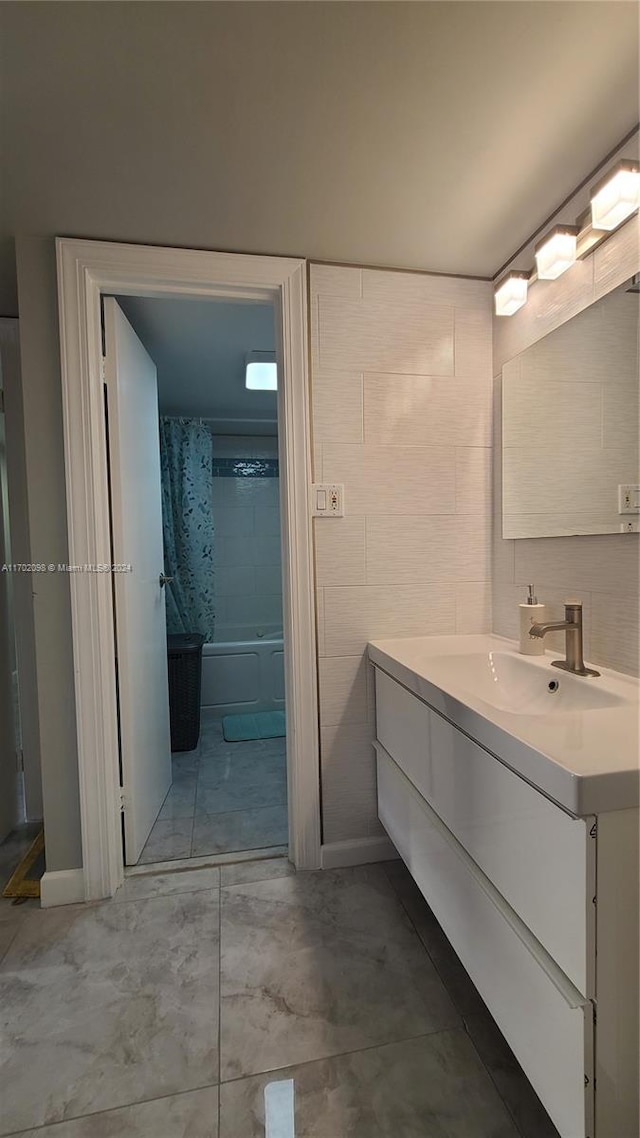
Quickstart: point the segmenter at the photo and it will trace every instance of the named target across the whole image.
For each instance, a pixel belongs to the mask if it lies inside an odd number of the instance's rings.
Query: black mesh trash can
[[[200,731],[201,678],[203,635],[195,633],[171,634],[167,636],[171,748],[173,752],[193,750],[197,745]]]

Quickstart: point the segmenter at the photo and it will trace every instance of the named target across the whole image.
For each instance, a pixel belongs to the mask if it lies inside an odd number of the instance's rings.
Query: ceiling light
[[[245,385],[248,390],[261,391],[277,391],[277,365],[275,352],[252,351],[247,358],[245,376]]]
[[[535,246],[535,256],[538,279],[551,280],[556,279],[576,262],[577,254],[577,243],[578,227],[558,225],[547,234],[543,240]]]
[[[524,272],[510,272],[496,287],[494,295],[496,315],[511,316],[526,303],[529,274]]]
[[[613,230],[640,207],[640,165],[637,161],[625,160],[619,163],[591,189],[592,226],[597,229],[606,230]]]

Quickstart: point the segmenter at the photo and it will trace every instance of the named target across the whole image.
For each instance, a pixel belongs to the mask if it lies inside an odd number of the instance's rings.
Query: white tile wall
[[[501,416],[501,368],[504,363],[624,281],[640,268],[640,219],[636,215],[596,251],[554,282],[539,282],[531,291],[530,300],[513,318],[494,318],[494,493],[492,599],[493,629],[501,635],[517,636],[518,603],[526,597],[526,583],[534,582],[539,599],[548,605],[553,619],[562,613],[564,600],[573,595],[584,603],[586,655],[595,663],[640,675],[640,626],[638,616],[638,590],[640,578],[640,538],[634,534],[537,538],[506,541],[502,539]],[[613,406],[621,407],[615,387],[638,380],[624,373],[620,337],[614,320],[608,323],[608,350],[612,363],[602,381],[605,394],[604,433],[617,432],[621,444],[637,431],[637,407],[626,416],[621,409],[615,416]],[[579,361],[580,339],[569,349]],[[562,636],[551,642],[558,651],[562,649]],[[584,373],[577,366],[575,380],[579,384]],[[573,334],[571,327],[567,328],[567,343]]]
[[[313,420],[313,436],[316,443],[331,441],[346,443],[361,443],[363,439],[363,375],[357,372],[326,372],[313,375],[312,392]]]
[[[491,498],[492,449],[488,448],[456,447],[455,458],[456,509],[457,514],[469,513],[479,517],[484,516]]]
[[[280,536],[279,480],[271,478],[229,478],[215,477],[213,483],[213,507],[216,538],[214,549],[216,605],[217,618],[220,623],[264,625],[280,624],[282,620],[282,594]],[[277,439],[272,437],[216,436],[214,440],[214,456],[229,458],[277,458]]]
[[[369,370],[392,371],[411,374],[452,375],[454,370],[454,306],[426,303],[408,304],[391,296],[384,300],[351,299],[319,294],[317,303],[318,341],[318,363],[321,369],[362,371]]]
[[[364,657],[367,642],[373,638],[486,630],[490,627],[491,461],[491,287],[484,282],[389,271],[311,266],[311,340],[315,479],[345,485],[345,518],[315,522],[323,822],[324,842],[378,835],[373,749],[373,690]]]
[[[353,585],[364,584],[366,580],[365,559],[365,517],[347,517],[332,519],[316,519],[314,523],[315,531],[316,579],[318,585]]]
[[[452,516],[371,517],[366,520],[366,579],[369,584],[397,584],[420,581],[473,581],[490,579],[490,531],[489,520],[486,516]]]
[[[365,444],[359,447],[326,443],[323,447],[323,482],[343,482],[345,490],[345,508],[350,514],[363,515],[376,512],[391,514],[441,513],[445,514],[455,512],[455,451],[453,447],[427,447],[405,446],[388,447]]]
[[[490,374],[481,382],[476,379],[459,379],[450,377],[412,376],[366,373],[364,377],[364,437],[367,443],[397,446],[491,446],[491,389]]]
[[[325,651],[328,656],[352,655],[365,652],[368,641],[374,639],[453,633],[455,629],[455,584],[440,582],[432,584],[413,583],[388,586],[333,587],[325,589]]]
[[[366,723],[368,718],[367,691],[367,662],[362,655],[348,657],[319,659],[320,726],[336,726],[346,723]]]
[[[490,580],[463,583],[456,586],[456,620],[455,633],[460,635],[485,633],[491,628],[491,609],[492,601]]]
[[[320,732],[322,763],[323,813],[323,839],[326,843],[380,835],[383,831],[377,815],[375,753],[372,744],[372,730],[369,723],[322,727]]]

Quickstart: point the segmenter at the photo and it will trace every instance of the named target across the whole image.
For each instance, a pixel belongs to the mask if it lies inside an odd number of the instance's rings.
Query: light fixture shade
[[[637,161],[625,160],[619,163],[599,182],[591,189],[592,228],[612,231],[640,207],[640,165]]]
[[[577,244],[578,228],[574,226],[567,226],[559,225],[550,231],[541,242],[536,245],[535,250],[536,269],[538,278],[544,280],[552,280],[556,279],[576,262],[577,256]]]
[[[253,351],[247,356],[245,376],[245,385],[248,390],[261,391],[277,391],[277,365],[275,352],[269,351]]]
[[[517,272],[511,272],[495,287],[494,298],[496,315],[508,316],[512,315],[526,303],[528,286],[529,273]]]

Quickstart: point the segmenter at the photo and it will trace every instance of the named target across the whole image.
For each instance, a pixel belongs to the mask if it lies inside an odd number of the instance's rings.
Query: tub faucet
[[[565,630],[566,644],[565,650],[566,660],[552,660],[552,665],[577,675],[584,676],[600,676],[599,672],[585,667],[583,656],[583,635],[582,606],[581,602],[570,601],[565,603],[565,621],[545,624],[534,623],[531,627],[529,635],[535,638],[543,638],[548,632]]]

